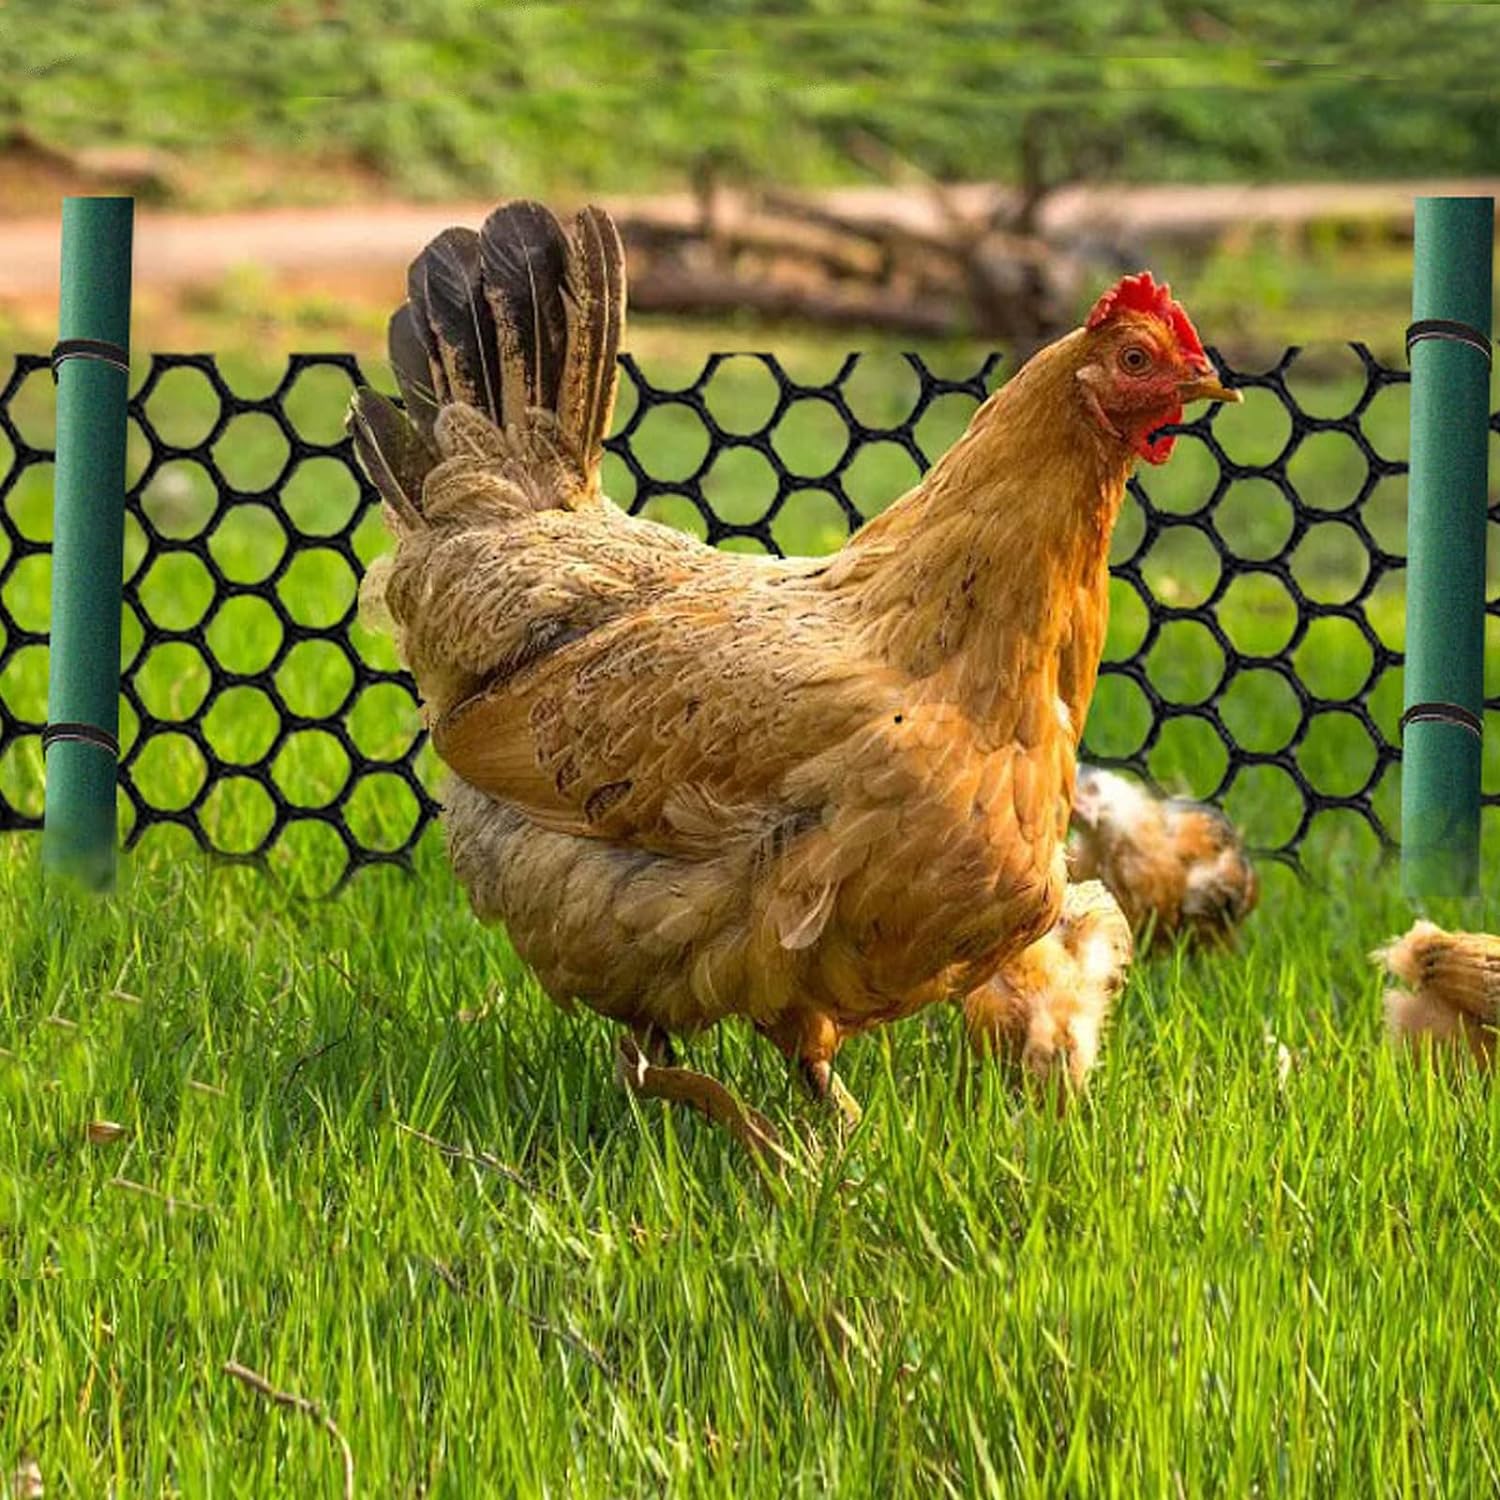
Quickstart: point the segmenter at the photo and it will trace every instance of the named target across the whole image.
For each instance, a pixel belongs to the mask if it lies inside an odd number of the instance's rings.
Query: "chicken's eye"
[[[1134,375],[1141,375],[1152,365],[1151,356],[1146,349],[1138,345],[1129,345],[1120,351],[1119,360],[1121,368],[1127,373]]]

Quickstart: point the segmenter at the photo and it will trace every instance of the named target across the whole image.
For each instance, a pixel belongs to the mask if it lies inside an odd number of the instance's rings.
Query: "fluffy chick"
[[[1258,880],[1235,827],[1218,807],[1186,799],[1156,797],[1139,784],[1107,770],[1079,765],[1073,808],[1073,826],[1068,847],[1069,875],[1073,880],[1101,880],[1110,889],[1137,935],[1149,932],[1152,945],[1164,947],[1180,935],[1206,945],[1225,944],[1258,901]]]
[[[982,1055],[993,1055],[1014,1069],[1045,1077],[1063,1067],[1074,1086],[1083,1086],[1096,1061],[1103,1029],[1115,998],[1122,989],[1134,951],[1130,926],[1114,897],[1100,881],[1092,880],[1067,887],[1060,919],[1047,934],[1001,968],[993,978],[963,999],[965,1026],[971,1045]]]
[[[1421,919],[1404,936],[1371,953],[1371,959],[1407,988],[1391,988],[1383,998],[1387,1025],[1393,1037],[1415,1048],[1425,1045],[1448,1048],[1464,1047],[1485,1070],[1493,1065],[1497,1021],[1500,1017],[1500,938],[1483,933],[1449,932]]]

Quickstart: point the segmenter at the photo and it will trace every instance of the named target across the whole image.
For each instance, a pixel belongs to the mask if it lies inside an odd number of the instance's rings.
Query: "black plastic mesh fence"
[[[180,824],[203,847],[235,859],[262,860],[295,828],[318,827],[341,846],[346,874],[368,863],[403,863],[438,808],[410,682],[381,641],[356,624],[355,578],[380,543],[376,495],[359,474],[341,424],[348,391],[364,377],[352,355],[293,356],[276,389],[258,398],[234,392],[212,356],[156,356],[133,396],[120,780],[128,845],[157,824]],[[1353,360],[1336,380],[1299,384],[1297,349],[1260,374],[1219,366],[1248,399],[1185,424],[1171,464],[1138,475],[1115,544],[1112,636],[1085,747],[1087,757],[1228,802],[1263,852],[1294,857],[1320,814],[1354,816],[1387,848],[1394,839],[1406,411],[1383,400],[1409,378],[1352,344]],[[606,489],[629,508],[690,525],[714,544],[774,551],[826,550],[907,485],[952,438],[991,387],[1000,362],[993,354],[962,379],[941,378],[917,355],[900,356],[899,380],[869,383],[855,354],[822,383],[800,383],[769,355],[716,355],[687,387],[658,388],[628,355]],[[50,513],[50,379],[45,356],[20,355],[0,394],[0,830],[39,827]]]

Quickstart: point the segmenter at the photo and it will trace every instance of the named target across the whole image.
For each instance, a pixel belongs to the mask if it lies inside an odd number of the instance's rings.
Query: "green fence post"
[[[44,864],[103,888],[113,882],[115,852],[127,392],[134,200],[120,197],[70,197],[63,201],[59,337],[53,366],[58,388],[49,657],[48,724],[43,737],[45,759]]]
[[[1471,895],[1476,891],[1479,866],[1490,350],[1494,203],[1489,197],[1425,197],[1416,199],[1412,323],[1407,336],[1411,375],[1411,423],[1402,781],[1402,871],[1404,892],[1412,898]]]

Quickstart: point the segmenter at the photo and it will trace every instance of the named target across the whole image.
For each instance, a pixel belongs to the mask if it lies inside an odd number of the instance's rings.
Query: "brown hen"
[[[832,1087],[831,1060],[847,1036],[969,992],[1053,926],[1066,889],[1063,855],[1078,737],[1095,681],[1105,625],[1109,538],[1134,462],[1165,460],[1184,401],[1239,399],[1221,385],[1184,313],[1148,275],[1127,278],[1098,302],[1086,326],[1043,350],[980,407],[966,433],[921,482],[830,558],[789,560],[724,553],[605,502],[598,471],[612,408],[625,297],[620,244],[608,216],[590,208],[566,232],[540,204],[497,208],[479,233],[448,229],[415,260],[389,343],[408,414],[366,389],[353,402],[355,447],[386,502],[397,550],[365,580],[365,602],[388,617],[419,688],[435,748],[452,772],[443,809],[452,863],[481,918],[503,920],[515,946],[559,1004],[575,998],[632,1029],[648,1055],[665,1060],[665,1037],[742,1016],[773,1041],[821,1095]]]

